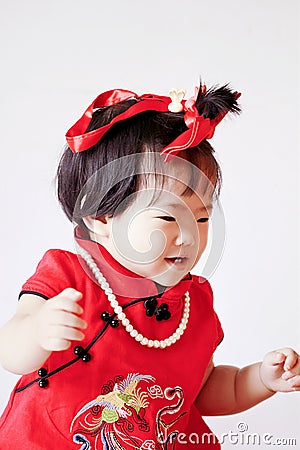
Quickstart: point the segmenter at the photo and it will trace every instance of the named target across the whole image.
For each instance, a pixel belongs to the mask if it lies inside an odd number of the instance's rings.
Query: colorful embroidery
[[[138,385],[141,381],[148,383],[156,379],[150,375],[142,375],[138,373],[129,373],[126,378],[120,375],[103,385],[99,396],[82,407],[75,416],[70,427],[70,431],[73,435],[73,442],[80,445],[80,450],[124,450],[130,448],[144,450],[167,450],[174,449],[179,431],[174,426],[186,412],[179,413],[185,399],[182,388],[178,386],[173,388],[169,387],[163,389],[156,383],[144,390]],[[156,441],[136,436],[138,430],[146,433],[151,431],[146,417],[146,411],[150,404],[149,399],[165,399],[169,403],[157,412],[155,429]]]
[[[106,450],[125,450],[124,444],[136,449],[144,448],[150,449],[154,441],[145,441],[133,435],[135,424],[140,431],[149,431],[150,427],[144,416],[145,410],[149,404],[147,393],[136,387],[140,381],[154,381],[153,377],[149,375],[134,374],[130,373],[125,379],[120,376],[114,379],[114,385],[111,380],[102,388],[101,393],[97,398],[89,402],[80,409],[71,423],[70,433],[74,428],[73,441],[78,444],[82,444],[80,450],[87,450],[92,449],[91,438],[95,438],[93,449],[101,448],[97,444],[100,438],[102,442],[102,448]],[[78,420],[76,428],[74,426]],[[131,420],[127,420],[130,416]]]
[[[144,442],[140,448],[140,450],[156,450],[157,447],[156,446],[154,441],[152,440],[148,440],[144,441]]]
[[[156,421],[156,434],[158,442],[160,443],[163,450],[174,449],[176,441],[179,431],[175,430],[169,431],[180,418],[186,414],[186,412],[181,413],[174,419],[170,422],[167,422],[163,416],[178,413],[183,403],[184,399],[184,393],[181,387],[177,387],[173,388],[166,388],[164,391],[164,397],[169,400],[173,400],[176,396],[178,400],[175,404],[166,406],[160,409],[157,414]]]
[[[164,398],[164,395],[162,390],[160,386],[158,385],[154,385],[148,388],[147,389],[149,394],[151,398],[155,399],[156,398]]]

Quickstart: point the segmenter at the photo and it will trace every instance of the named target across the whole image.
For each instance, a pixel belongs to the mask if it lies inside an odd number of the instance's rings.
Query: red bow
[[[105,92],[99,95],[86,110],[81,118],[70,128],[66,134],[66,140],[71,150],[75,153],[87,150],[98,142],[107,131],[115,124],[142,112],[149,111],[168,112],[168,105],[172,102],[169,97],[150,94],[144,94],[140,96],[133,92],[120,89]],[[161,150],[160,154],[165,156],[165,162],[183,150],[198,145],[202,140],[212,138],[216,125],[223,119],[227,112],[222,112],[213,120],[200,116],[195,106],[196,97],[198,92],[196,87],[196,95],[189,100],[182,102],[185,113],[184,120],[188,129],[179,136],[171,143]],[[89,132],[85,132],[91,121],[94,109],[111,106],[128,99],[137,99],[139,101],[131,106],[124,112],[113,118],[108,124]]]

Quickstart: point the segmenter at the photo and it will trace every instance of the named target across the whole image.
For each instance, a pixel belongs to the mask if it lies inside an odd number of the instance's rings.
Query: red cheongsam
[[[47,299],[55,296],[67,287],[72,287],[84,294],[80,304],[84,309],[82,317],[88,324],[84,341],[73,343],[69,350],[52,353],[40,370],[21,377],[12,393],[7,406],[0,420],[0,450],[77,450],[185,449],[220,449],[219,444],[194,405],[207,366],[223,334],[218,318],[213,308],[213,296],[209,282],[200,277],[188,275],[175,286],[161,292],[159,285],[133,273],[122,266],[100,245],[90,240],[77,228],[76,242],[91,254],[106,278],[133,327],[146,337],[159,340],[167,338],[176,330],[181,320],[186,290],[190,295],[190,316],[186,330],[179,341],[164,349],[143,346],[130,336],[122,324],[116,326],[105,312],[112,315],[113,311],[104,292],[97,283],[83,259],[77,255],[64,250],[48,250],[38,265],[35,273],[22,287],[22,293],[33,293]],[[156,320],[156,316],[146,316],[145,299],[154,297],[159,305],[166,303],[171,316],[168,320]]]

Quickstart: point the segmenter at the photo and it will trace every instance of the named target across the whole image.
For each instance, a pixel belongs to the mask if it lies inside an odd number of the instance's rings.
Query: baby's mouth
[[[181,266],[185,265],[187,263],[188,259],[187,257],[168,257],[170,258],[165,258],[166,262],[172,265]]]

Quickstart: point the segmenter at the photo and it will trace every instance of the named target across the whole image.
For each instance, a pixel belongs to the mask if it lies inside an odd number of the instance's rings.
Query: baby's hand
[[[283,348],[276,351],[273,351],[266,354],[262,362],[260,369],[260,375],[262,383],[270,390],[277,392],[283,392],[300,391],[300,357],[292,348]]]
[[[46,350],[51,351],[59,351],[68,349],[71,345],[71,341],[80,341],[86,336],[79,330],[87,328],[86,322],[77,316],[84,312],[77,302],[82,298],[82,294],[74,289],[68,287],[56,296],[46,301],[35,316],[36,336],[39,345]]]

